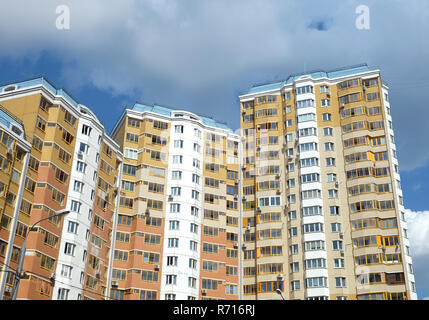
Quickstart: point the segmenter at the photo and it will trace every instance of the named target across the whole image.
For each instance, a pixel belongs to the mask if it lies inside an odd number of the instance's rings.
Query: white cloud
[[[411,170],[425,165],[429,159],[429,139],[425,139],[428,111],[424,102],[429,99],[429,90],[423,90],[429,83],[425,70],[429,70],[427,32],[429,28],[429,3],[416,0],[392,1],[387,7],[382,1],[366,0],[371,16],[371,28],[368,32],[355,29],[355,9],[362,1],[319,1],[233,0],[200,1],[160,0],[99,0],[85,1],[59,0],[34,1],[14,0],[0,10],[0,41],[2,45],[0,57],[12,57],[17,62],[22,58],[35,60],[43,52],[53,52],[64,64],[58,72],[65,81],[60,85],[70,88],[92,85],[115,94],[129,94],[137,92],[143,100],[187,107],[213,113],[216,118],[229,120],[234,128],[239,125],[237,96],[256,83],[284,78],[293,73],[315,68],[328,69],[364,62],[380,67],[385,78],[391,82],[392,112],[402,170]],[[60,31],[55,28],[55,7],[60,4],[69,4],[71,17],[71,31]],[[327,31],[321,31],[307,27],[315,23],[327,23]],[[231,117],[231,109],[236,109],[237,117]]]
[[[417,289],[422,288],[429,289],[429,276],[427,271],[427,267],[429,264],[429,211],[418,211],[414,212],[408,209],[405,209],[405,218],[407,222],[408,233],[408,237],[410,241],[410,248],[413,261],[413,266]],[[420,299],[428,300],[429,297],[424,298],[420,297]]]

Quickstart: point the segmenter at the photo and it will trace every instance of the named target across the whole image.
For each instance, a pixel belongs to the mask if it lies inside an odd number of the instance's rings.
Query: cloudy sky
[[[284,79],[291,74],[318,69],[327,70],[363,63],[381,68],[383,79],[389,86],[405,203],[411,217],[410,231],[417,230],[411,237],[414,241],[416,282],[420,299],[429,295],[429,279],[423,267],[429,263],[428,244],[429,206],[427,199],[429,191],[429,142],[427,129],[429,125],[429,40],[429,1],[421,0],[340,0],[336,1],[206,0],[53,0],[33,1],[15,0],[2,7],[0,14],[0,82],[4,84],[43,75],[58,87],[63,87],[79,101],[93,109],[110,132],[125,106],[138,101],[182,108],[225,121],[234,129],[239,127],[238,95],[245,93],[252,85]],[[360,30],[356,26],[356,7],[366,5],[370,10],[370,30]],[[59,30],[56,26],[58,16],[56,10],[59,5],[66,5],[70,11],[70,30]]]

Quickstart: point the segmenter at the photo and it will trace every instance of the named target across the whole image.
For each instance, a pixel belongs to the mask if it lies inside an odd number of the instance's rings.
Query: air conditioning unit
[[[262,149],[261,148],[259,145],[256,149],[257,153],[258,152]]]
[[[50,278],[51,280],[55,280],[56,276],[55,273],[51,273]]]
[[[145,210],[145,214],[148,216],[150,214],[150,210],[148,208]]]
[[[112,281],[111,284],[112,287],[118,287],[119,285],[118,281]]]
[[[344,250],[340,250],[340,255],[343,256],[344,256]]]
[[[5,287],[5,292],[8,293],[12,293],[12,287],[8,286]]]
[[[277,276],[277,280],[279,281],[282,281],[284,278],[282,274],[280,274]]]
[[[366,86],[363,86],[363,91],[366,91],[367,87],[366,89]]]
[[[339,186],[339,182],[337,181],[335,181],[335,187],[338,188]]]
[[[246,201],[246,197],[244,195],[242,198],[242,202],[245,202]]]
[[[293,160],[293,156],[292,155],[288,155],[288,160]]]
[[[244,108],[242,111],[242,115],[245,115],[246,114],[246,110]]]
[[[248,232],[250,231],[250,226],[246,226],[246,227],[245,231]]]
[[[201,292],[204,296],[207,292],[207,290],[206,289],[202,289]]]
[[[242,244],[242,250],[244,250],[248,247],[247,246],[246,244]]]
[[[235,185],[238,185],[239,184],[239,180],[237,179],[235,179]]]
[[[344,234],[345,233],[341,232],[340,231],[339,236],[342,240],[344,236]]]
[[[277,195],[281,195],[281,191],[279,190],[277,190],[276,193]]]
[[[246,165],[242,165],[242,170],[245,170],[246,169]]]
[[[237,249],[239,245],[237,244],[239,243],[234,243],[234,248],[236,248]]]
[[[101,274],[99,270],[98,269],[95,273],[96,278],[99,279],[101,278]]]
[[[168,201],[171,201],[169,202],[173,201],[173,196],[171,195],[168,196]]]
[[[256,210],[257,213],[261,213],[261,208],[259,207],[257,207]]]
[[[326,94],[329,99],[330,97],[331,96],[329,92],[326,93]]]
[[[154,268],[155,270],[159,270],[160,269],[160,265],[155,265]]]
[[[280,174],[276,174],[275,178],[278,180],[279,178],[280,180]]]
[[[238,200],[238,196],[236,195],[234,195],[234,200],[237,201]]]

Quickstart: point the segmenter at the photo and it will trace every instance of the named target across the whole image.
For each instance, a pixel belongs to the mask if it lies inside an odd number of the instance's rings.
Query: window
[[[309,216],[322,215],[322,207],[320,206],[313,206],[309,207],[303,207],[302,210],[302,214],[305,218],[305,216]]]
[[[199,192],[195,190],[192,190],[192,199],[199,200]]]
[[[181,205],[176,203],[172,203],[174,204],[170,204],[170,213],[180,213],[180,209]]]
[[[330,106],[330,100],[328,99],[322,99],[321,101],[321,105],[322,107],[326,107]]]
[[[174,148],[183,148],[184,141],[182,140],[175,140],[174,143]]]
[[[166,284],[169,285],[176,285],[177,281],[177,275],[166,275]]]
[[[199,170],[200,166],[200,160],[196,159],[193,159],[193,167],[198,168]]]
[[[326,268],[326,260],[321,258],[316,258],[318,259],[309,259],[305,260],[305,270],[314,269]]]
[[[127,158],[135,160],[139,159],[138,158],[138,150],[129,148],[125,148],[124,157]]]
[[[184,132],[184,128],[183,125],[175,125],[175,133],[182,133]]]
[[[198,225],[193,223],[191,223],[190,226],[190,232],[193,233],[197,234],[198,232]]]
[[[308,241],[304,243],[304,247],[306,252],[308,251],[312,251],[323,250],[325,249],[325,245],[324,241],[318,240],[314,240],[316,241]]]
[[[340,210],[339,206],[330,206],[330,215],[338,215],[340,214]]]
[[[334,268],[344,268],[344,259],[340,258],[336,258],[335,260],[334,258]]]
[[[334,149],[334,143],[330,142],[326,142],[328,143],[325,143],[325,151],[333,151]]]
[[[45,131],[46,127],[46,122],[45,120],[38,116],[36,120],[36,125],[40,130]]]
[[[334,232],[341,232],[341,224],[339,223],[331,223],[331,231]]]
[[[176,164],[182,164],[183,162],[183,156],[181,155],[173,155],[173,163]]]
[[[182,176],[182,172],[180,171],[172,171],[172,180],[181,180]]]
[[[298,254],[298,245],[296,244],[292,245],[290,247],[290,253],[293,254]]]
[[[322,120],[325,121],[332,121],[332,115],[329,113],[324,113],[322,116]]]
[[[295,281],[291,281],[291,289],[292,291],[296,291],[300,290],[300,281],[298,280],[293,280]]]
[[[306,286],[307,288],[311,288],[326,287],[327,285],[327,278],[323,277],[314,277],[310,278],[307,278],[306,281]]]
[[[83,183],[79,181],[75,181],[74,184],[74,191],[82,193],[83,191],[84,184]]]
[[[329,189],[328,192],[328,198],[332,199],[334,198],[338,198],[338,190],[334,189]]]
[[[326,166],[335,166],[335,158],[329,157],[325,159],[326,161]]]
[[[77,164],[76,169],[78,172],[85,173],[87,165],[84,163],[80,161],[78,161]]]
[[[90,136],[92,129],[90,126],[84,125],[82,127],[82,134],[89,136]]]
[[[168,238],[168,247],[171,248],[178,248],[179,240],[178,238]]]
[[[76,245],[71,243],[66,242],[65,245],[64,254],[74,256],[75,249]]]
[[[191,288],[196,288],[196,283],[197,279],[193,277],[188,277],[188,287]]]
[[[339,240],[335,240],[333,241],[332,242],[333,246],[333,250],[343,250],[343,241]]]
[[[195,251],[197,251],[198,245],[199,244],[195,241],[191,240],[190,243],[190,250]]]
[[[70,290],[68,289],[63,288],[59,288],[58,290],[58,294],[57,299],[60,300],[66,300],[68,299],[68,295]]]
[[[171,187],[171,195],[176,196],[180,196],[181,194],[181,187]]]
[[[70,221],[68,223],[68,232],[71,233],[77,234],[78,227],[78,223]]]
[[[72,274],[72,270],[73,268],[71,266],[63,264],[61,270],[61,276],[64,277],[71,279]]]
[[[304,232],[305,233],[322,232],[323,232],[323,224],[321,223],[311,223],[309,224],[304,224],[303,228]]]
[[[325,128],[323,128],[324,136],[333,136],[333,128],[327,127]]]
[[[197,269],[197,260],[190,258],[189,261],[189,268],[192,269]]]
[[[295,94],[298,95],[308,93],[313,93],[313,86],[309,85],[306,86],[300,87],[299,87],[295,89]]]
[[[344,277],[336,277],[335,279],[336,287],[346,287],[346,278]]]
[[[334,173],[328,173],[327,176],[327,181],[329,182],[333,182],[337,181],[337,175]]]

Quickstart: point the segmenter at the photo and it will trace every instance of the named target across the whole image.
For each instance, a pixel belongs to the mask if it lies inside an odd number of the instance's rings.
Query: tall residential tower
[[[249,92],[241,96],[241,128],[244,139],[243,170],[243,224],[244,242],[248,246],[244,254],[243,279],[244,299],[268,299],[279,298],[275,289],[280,289],[286,299],[346,299],[379,300],[416,299],[416,295],[404,209],[388,93],[388,88],[382,81],[379,70],[362,65],[326,72],[320,71],[291,76],[285,81],[252,87]]]
[[[0,298],[10,298],[21,247],[28,232],[27,246],[23,267],[26,276],[21,279],[17,299],[46,300],[57,299],[68,300],[105,298],[109,293],[108,270],[112,249],[111,240],[116,218],[115,188],[119,186],[118,174],[121,170],[122,155],[117,144],[106,134],[103,126],[89,109],[79,104],[62,89],[57,89],[43,77],[0,87],[1,120],[4,145],[7,150],[7,157],[1,157],[4,172],[0,174],[0,184],[3,188],[1,206],[0,243],[0,262],[2,269],[0,276]],[[67,209],[71,212],[63,218],[55,217],[37,223],[63,209]],[[28,228],[36,223],[35,229]]]
[[[132,108],[126,109],[113,131],[113,136],[124,151],[124,162],[121,182],[119,216],[115,247],[113,274],[118,296],[128,299],[178,299],[182,300],[203,299],[238,299],[239,228],[238,181],[239,137],[223,124],[212,119],[181,110],[154,105],[135,104]]]

